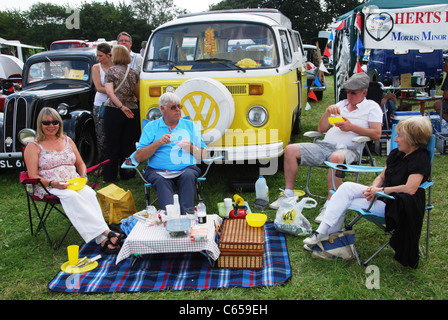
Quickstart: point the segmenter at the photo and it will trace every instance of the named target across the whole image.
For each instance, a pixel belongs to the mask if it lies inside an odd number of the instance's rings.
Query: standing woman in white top
[[[103,160],[105,152],[105,140],[103,126],[103,119],[99,117],[99,110],[102,104],[106,101],[107,97],[105,86],[105,75],[107,71],[113,64],[111,57],[111,46],[106,43],[102,43],[97,46],[97,55],[99,63],[94,65],[92,68],[93,81],[97,91],[95,97],[94,103],[93,114],[95,125],[95,129],[97,140],[99,156],[99,161]]]

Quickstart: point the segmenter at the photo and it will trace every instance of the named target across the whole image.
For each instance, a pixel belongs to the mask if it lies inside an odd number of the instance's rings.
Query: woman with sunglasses
[[[59,198],[66,215],[86,243],[94,240],[100,245],[103,252],[108,253],[118,253],[121,246],[121,235],[110,230],[105,221],[95,191],[86,185],[79,191],[70,190],[66,181],[80,176],[87,179],[87,169],[73,140],[64,134],[62,119],[55,109],[47,108],[42,109],[37,118],[37,134],[36,139],[28,144],[24,152],[24,158],[27,168],[28,174],[31,179],[39,179],[48,191]],[[34,195],[42,198],[47,193],[40,185],[35,186]]]
[[[132,170],[121,169],[120,166],[126,157],[135,151],[135,143],[138,141],[140,133],[140,121],[138,101],[139,91],[139,77],[137,72],[128,65],[131,63],[131,57],[127,48],[121,45],[113,46],[112,53],[112,61],[114,66],[110,67],[106,73],[105,80],[105,86],[107,94],[109,98],[105,103],[106,108],[104,116],[104,127],[106,147],[105,157],[111,161],[105,166],[103,175],[105,183],[117,181],[118,171],[122,180],[135,177],[135,172]]]

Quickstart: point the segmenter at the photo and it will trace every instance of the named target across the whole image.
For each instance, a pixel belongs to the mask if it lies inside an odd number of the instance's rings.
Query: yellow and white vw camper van
[[[214,11],[184,15],[159,27],[150,35],[140,77],[140,97],[141,119],[154,120],[162,115],[158,107],[158,99],[165,91],[174,91],[181,99],[183,116],[189,116],[200,128],[210,156],[223,156],[224,162],[231,162],[272,159],[281,156],[290,139],[293,130],[300,131],[300,116],[307,99],[306,90],[306,64],[300,34],[292,29],[290,20],[276,9],[245,9],[239,10]]]

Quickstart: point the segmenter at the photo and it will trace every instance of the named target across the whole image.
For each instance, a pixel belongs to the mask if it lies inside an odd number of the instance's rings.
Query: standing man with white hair
[[[139,73],[141,72],[142,65],[142,61],[143,59],[141,55],[132,51],[131,49],[132,45],[132,39],[131,35],[126,32],[122,31],[118,36],[117,39],[117,43],[124,46],[128,49],[131,56],[131,60],[130,67]]]
[[[203,140],[199,129],[193,121],[182,118],[181,113],[182,106],[179,97],[173,93],[167,92],[160,97],[159,104],[163,116],[156,120],[149,122],[143,129],[140,140],[137,146],[136,159],[139,163],[148,160],[148,167],[144,173],[145,179],[153,185],[157,192],[159,207],[164,210],[166,205],[173,203],[174,189],[177,185],[181,214],[185,213],[186,209],[194,206],[195,186],[201,171],[196,164],[207,157],[206,145]],[[168,172],[171,177],[165,177]]]

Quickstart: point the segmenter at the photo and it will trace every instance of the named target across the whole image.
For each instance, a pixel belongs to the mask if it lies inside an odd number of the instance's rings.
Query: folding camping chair
[[[29,215],[31,235],[36,236],[40,230],[43,230],[50,245],[56,251],[61,245],[71,228],[71,221],[65,232],[57,244],[55,245],[49,234],[46,224],[48,218],[53,211],[58,212],[68,220],[68,218],[60,206],[61,204],[59,198],[51,193],[43,184],[40,179],[31,179],[26,171],[22,171],[20,174],[20,180],[25,190],[27,197],[28,211]],[[101,171],[101,167],[105,164],[109,162],[109,160],[104,161],[87,169],[87,173],[96,171],[94,182],[89,186],[94,189],[100,184],[98,181]],[[34,188],[37,184],[43,187],[46,193],[42,199],[34,195]],[[33,227],[33,207],[38,219],[38,224],[36,228]],[[44,209],[39,209],[38,203],[44,203]]]
[[[144,184],[145,192],[145,198],[146,206],[151,205],[157,200],[157,198],[151,202],[150,199],[150,189],[153,185],[145,179],[143,174],[146,166],[141,170],[139,168],[140,164],[135,158],[136,152],[133,152],[123,163],[121,166],[122,169],[130,169],[135,170],[142,180]],[[207,165],[205,172],[201,176],[197,178],[196,189],[196,196],[198,201],[202,201],[200,194],[202,187],[202,183],[206,180],[206,176],[211,166],[215,161],[219,161],[223,159],[221,155],[220,157],[211,158],[207,159],[202,159],[202,162]]]
[[[376,165],[375,158],[374,159],[370,150],[373,141],[369,137],[363,136],[357,136],[352,141],[359,144],[360,156],[358,163],[353,163],[348,165],[357,165],[368,164],[373,167]],[[372,100],[376,102],[380,105],[382,97],[382,84],[379,82],[370,82],[366,97],[368,99]],[[326,196],[324,197],[312,194],[309,187],[310,183],[312,168],[314,167],[310,166],[308,168],[307,179],[305,189],[306,194],[310,196],[315,197],[326,198]],[[314,143],[326,134],[315,131],[305,132],[304,136],[312,138]],[[346,98],[346,92],[342,88],[339,94],[339,99],[342,100]],[[359,182],[360,173],[356,173],[356,182]],[[323,165],[321,166],[316,166],[319,168],[329,169]]]
[[[353,142],[359,143],[360,156],[361,155],[356,165],[360,166],[364,163],[369,163],[373,168],[375,165],[375,159],[373,158],[369,148],[366,147],[367,142],[371,141],[370,137],[364,136],[360,136],[353,138]],[[312,194],[309,187],[311,178],[311,174],[313,166],[308,166],[307,181],[306,180],[305,193],[312,197],[327,198],[322,196]],[[316,131],[304,132],[304,136],[311,138],[313,138],[313,144],[320,138],[326,134]],[[316,166],[316,168],[321,168],[328,169],[327,166],[322,165],[320,166]],[[360,181],[359,180],[360,173],[357,173],[356,182]],[[367,155],[364,159],[363,157],[364,151],[366,151]]]
[[[431,211],[434,207],[431,203],[431,188],[434,183],[432,179],[432,168],[435,146],[435,135],[432,135],[427,147],[430,154],[431,164],[431,174],[427,181],[423,182],[420,186],[420,188],[426,190],[427,195],[426,198],[427,202],[425,206],[425,210],[427,213],[426,240],[426,250],[425,255],[427,259],[429,255],[430,216]],[[394,197],[380,192],[378,192],[372,200],[369,207],[365,209],[348,209],[354,211],[357,215],[350,223],[346,224],[345,229],[350,231],[356,223],[363,218],[375,224],[382,230],[386,232],[386,225],[385,218],[371,213],[370,210],[375,200],[379,197],[390,199],[394,199]],[[344,171],[357,172],[357,170],[361,170],[361,172],[366,172],[365,169],[370,169],[373,171],[379,172],[383,170],[383,167],[368,168],[364,167],[350,166]],[[366,265],[384,249],[390,242],[390,237],[387,242],[380,247],[376,252],[365,261],[362,265]],[[395,126],[394,124],[392,128],[391,150],[397,147],[394,141],[396,135]],[[326,162],[326,163],[331,170],[342,170],[337,168],[337,164]],[[389,234],[392,235],[393,231],[390,231]],[[361,264],[359,259],[357,263]],[[421,248],[420,251],[422,253]]]

